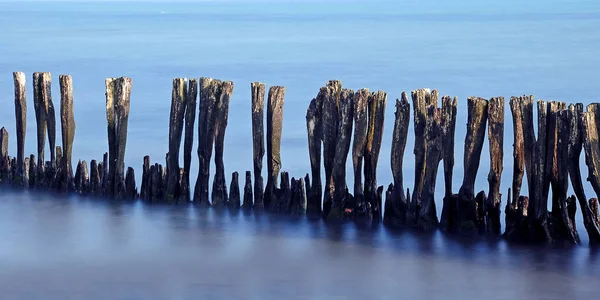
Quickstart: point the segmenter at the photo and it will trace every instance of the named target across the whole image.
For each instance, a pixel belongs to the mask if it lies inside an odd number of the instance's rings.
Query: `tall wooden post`
[[[26,132],[27,115],[26,92],[26,83],[25,74],[22,72],[14,72],[13,75],[14,82],[15,108],[16,127],[17,145],[17,152],[15,174],[13,181],[15,185],[23,186],[25,173],[24,166],[24,147]]]
[[[106,104],[108,128],[109,155],[108,178],[108,197],[120,199],[125,195],[124,171],[124,158],[126,146],[128,121],[130,106],[130,100],[132,80],[130,78],[123,77],[119,78],[106,78]]]

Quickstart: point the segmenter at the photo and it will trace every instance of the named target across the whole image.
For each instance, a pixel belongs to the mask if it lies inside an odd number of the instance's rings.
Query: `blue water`
[[[328,79],[341,79],[345,87],[387,91],[388,95],[385,130],[378,171],[378,183],[386,185],[392,181],[389,159],[395,100],[404,91],[425,87],[438,89],[441,95],[459,96],[455,157],[454,188],[457,192],[462,180],[462,144],[465,134],[467,96],[493,97],[532,94],[538,99],[589,103],[598,100],[600,3],[594,0],[510,1],[248,1],[225,1],[141,2],[108,2],[0,1],[0,123],[11,133],[10,153],[16,153],[12,71],[26,71],[28,82],[28,120],[26,153],[36,152],[35,125],[31,92],[31,72],[52,71],[54,104],[59,105],[58,74],[73,75],[76,129],[73,156],[79,159],[100,159],[107,148],[104,88],[104,77],[129,76],[133,81],[126,164],[141,171],[142,157],[147,154],[155,161],[165,162],[172,79],[176,77],[210,77],[235,81],[225,144],[225,172],[252,170],[250,114],[250,81],[286,86],[282,148],[283,169],[298,177],[309,171],[305,118],[308,103]],[[275,225],[245,218],[199,215],[180,207],[172,218],[169,208],[109,206],[82,199],[64,200],[19,193],[1,197],[0,289],[15,298],[112,298],[177,299],[200,298],[285,298],[330,299],[336,296],[361,299],[376,298],[420,297],[549,298],[584,298],[600,283],[588,274],[598,274],[598,260],[589,248],[525,254],[501,244],[470,246],[436,235],[433,241],[409,234],[394,236],[380,231],[340,243],[325,226],[306,223]],[[502,191],[507,191],[512,175],[512,121],[507,104],[505,128],[505,158]],[[405,186],[413,188],[413,134],[410,128],[404,164]],[[488,189],[489,153],[485,143],[475,189]],[[243,253],[264,260],[267,266],[237,264]],[[585,245],[588,239],[578,214],[579,231]],[[441,199],[443,184],[440,174],[436,193]],[[197,174],[197,162],[193,161],[191,173]],[[588,197],[595,196],[588,184]],[[295,256],[287,256],[293,247]],[[207,270],[218,272],[212,277]]]

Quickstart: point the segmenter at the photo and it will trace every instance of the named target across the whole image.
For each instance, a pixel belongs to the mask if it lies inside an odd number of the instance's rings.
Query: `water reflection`
[[[113,203],[95,199],[9,191],[3,191],[0,197],[0,290],[6,295],[1,298],[38,298],[48,299],[81,298],[102,299],[123,297],[129,299],[328,299],[339,297],[345,299],[437,298],[452,299],[477,298],[496,299],[513,298],[582,299],[598,293],[600,266],[598,250],[586,246],[574,247],[538,247],[510,245],[501,240],[486,238],[475,239],[449,235],[438,232],[423,234],[407,231],[391,231],[381,226],[362,228],[347,224],[343,226],[327,224],[319,220],[296,219],[291,221],[279,216],[199,209],[188,205],[173,206]]]

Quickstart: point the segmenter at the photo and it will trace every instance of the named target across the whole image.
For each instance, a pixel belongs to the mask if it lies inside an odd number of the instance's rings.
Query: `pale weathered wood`
[[[266,87],[264,83],[254,82],[251,85],[251,103],[252,129],[253,151],[254,188],[254,207],[255,211],[264,211],[264,205],[263,198],[264,190],[264,184],[262,174],[263,160],[265,152],[264,131],[264,99]],[[244,207],[248,209],[247,205],[251,205],[251,203],[245,203]],[[252,194],[250,194],[250,201],[252,201]],[[246,196],[243,197],[246,201]]]
[[[322,193],[321,172],[322,140],[322,122],[321,118],[322,100],[320,96],[312,99],[307,110],[306,117],[308,139],[309,155],[311,167],[312,183],[313,188],[306,190],[308,196],[307,203],[307,214],[312,217],[317,216],[321,216],[322,210]],[[310,186],[310,180],[305,183]]]
[[[26,80],[24,72],[14,72],[13,75],[14,83],[15,107],[17,150],[15,173],[13,180],[14,185],[23,186],[24,182],[24,146],[26,133],[27,117],[26,88]]]
[[[382,142],[384,127],[385,108],[387,99],[387,94],[382,91],[371,93],[369,100],[368,113],[368,120],[367,141],[365,147],[365,152],[364,156],[365,160],[364,174],[365,178],[365,186],[364,191],[365,199],[370,205],[370,209],[373,221],[379,223],[382,219],[382,207],[381,203],[382,191],[378,194],[377,177],[377,166]]]
[[[33,89],[34,107],[37,129],[37,149],[38,161],[37,163],[39,170],[35,170],[39,176],[43,178],[44,166],[45,163],[44,156],[47,128],[47,117],[48,99],[51,95],[51,93],[46,91],[49,90],[51,85],[51,78],[50,73],[35,72],[33,75]]]
[[[354,133],[352,150],[352,154],[354,177],[354,186],[353,190],[354,194],[354,203],[351,207],[356,210],[361,208],[366,209],[366,206],[364,196],[364,189],[362,179],[364,154],[367,140],[368,116],[368,105],[370,94],[369,89],[364,88],[357,91],[354,96]],[[315,175],[313,171],[313,182]],[[314,184],[312,188],[314,189]]]
[[[269,88],[267,114],[267,130],[266,134],[267,154],[267,160],[268,174],[267,183],[264,195],[264,201],[265,207],[272,207],[271,202],[275,200],[274,190],[276,189],[279,172],[281,168],[281,160],[280,151],[283,120],[283,111],[285,91],[285,87],[281,86],[273,86]]]
[[[0,182],[7,184],[9,181],[11,165],[10,162],[11,160],[8,154],[8,143],[9,137],[8,132],[4,126],[0,130],[0,147],[1,145],[0,152]]]
[[[443,146],[443,153],[444,175],[445,189],[443,201],[443,205],[440,222],[440,226],[442,230],[449,231],[453,230],[457,227],[455,223],[457,216],[458,195],[453,193],[452,188],[453,179],[454,157],[455,133],[456,123],[457,107],[458,97],[443,96],[442,99],[442,110]]]
[[[340,101],[340,95],[342,88],[342,83],[338,80],[330,80],[325,87],[322,87],[317,97],[321,99],[322,107],[321,113],[323,149],[323,160],[325,172],[325,184],[323,202],[323,216],[328,217],[333,202],[335,187],[333,176],[333,171],[335,160],[335,155],[338,130],[338,124],[339,116],[338,109]]]
[[[585,162],[588,168],[588,175],[587,179],[591,184],[598,198],[600,195],[600,146],[598,130],[598,121],[600,118],[600,104],[596,103],[587,106],[587,111],[581,115],[581,119],[583,142],[585,153]],[[587,223],[586,228],[591,228],[594,234],[590,236],[590,243],[597,243],[595,232],[600,226],[598,215],[598,201],[596,197],[589,200],[589,211],[584,207],[586,211],[581,210],[584,215],[584,223]],[[590,234],[590,229],[588,229],[588,234]]]
[[[59,77],[61,97],[61,105],[60,109],[61,125],[62,142],[63,156],[60,169],[62,173],[58,176],[61,178],[62,183],[59,184],[61,190],[68,191],[73,189],[72,151],[76,126],[74,116],[72,79],[70,75],[60,75]]]

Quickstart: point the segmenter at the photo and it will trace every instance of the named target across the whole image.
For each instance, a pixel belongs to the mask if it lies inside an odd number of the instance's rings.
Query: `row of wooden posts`
[[[192,79],[174,78],[169,125],[169,147],[165,167],[145,156],[143,160],[142,182],[138,193],[133,167],[125,168],[124,162],[132,80],[124,77],[106,79],[106,109],[109,151],[104,154],[102,162],[91,160],[89,169],[85,160],[79,161],[73,176],[72,150],[75,128],[72,79],[69,75],[60,75],[60,120],[63,147],[56,146],[56,115],[51,95],[51,74],[38,72],[33,74],[33,98],[37,129],[37,155],[24,156],[27,105],[25,73],[14,72],[17,156],[11,159],[8,153],[8,133],[4,127],[0,131],[0,180],[4,183],[36,189],[48,189],[127,200],[141,199],[150,203],[192,203],[202,206],[222,207],[296,215],[318,216],[330,221],[352,220],[363,224],[382,223],[394,228],[411,227],[426,231],[436,229],[467,234],[484,233],[497,236],[501,234],[501,203],[500,182],[503,169],[504,121],[504,97],[468,97],[468,118],[464,149],[464,178],[458,193],[452,191],[457,98],[443,96],[440,104],[437,90],[418,89],[411,92],[415,143],[415,183],[412,193],[403,186],[403,161],[409,127],[411,107],[406,92],[397,100],[390,159],[393,179],[384,194],[384,187],[377,184],[376,173],[382,141],[387,94],[361,89],[356,92],[343,88],[340,81],[329,81],[310,102],[306,116],[311,174],[297,179],[280,170],[282,164],[280,154],[285,86],[270,86],[267,98],[266,133],[263,127],[266,88],[264,83],[251,83],[253,156],[254,172],[246,171],[243,195],[240,190],[238,172],[233,172],[228,190],[224,168],[223,151],[230,99],[234,86],[233,82],[208,78]],[[588,178],[596,194],[600,196],[600,103],[589,104],[585,113],[581,103],[567,105],[563,102],[537,100],[537,138],[534,131],[533,95],[510,98],[514,132],[513,171],[512,186],[507,193],[504,236],[512,241],[540,243],[559,242],[578,244],[580,239],[574,222],[578,203],[591,244],[600,244],[600,227],[597,198],[587,199],[578,161],[583,148],[589,173]],[[475,194],[475,183],[487,127],[491,167],[488,175],[489,189]],[[438,167],[443,160],[445,189],[441,217],[439,221],[434,196]],[[197,125],[199,170],[192,196],[190,186],[190,170],[198,101]],[[354,181],[352,194],[346,184],[346,162],[349,154],[352,158]],[[213,154],[216,168],[209,201],[210,163]],[[267,180],[265,186],[262,174],[266,143]],[[528,196],[520,193],[524,174],[528,185]],[[50,149],[50,161],[45,161],[46,135]],[[569,177],[576,195],[567,197]],[[552,187],[552,209],[548,212],[548,197]],[[183,138],[183,167],[178,161]],[[324,167],[325,179],[320,178]]]

